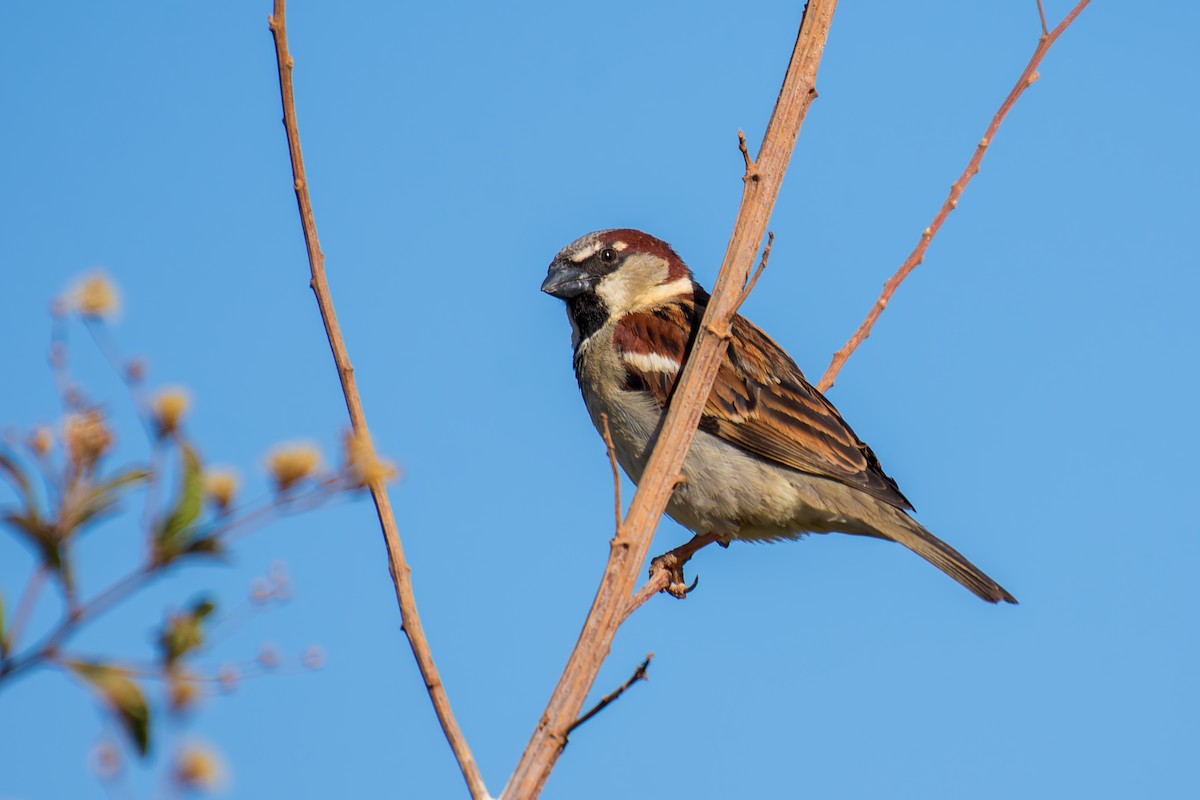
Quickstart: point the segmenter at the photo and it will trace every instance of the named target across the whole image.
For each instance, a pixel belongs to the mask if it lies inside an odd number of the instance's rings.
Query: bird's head
[[[566,301],[574,330],[576,346],[611,319],[618,318],[635,311],[653,308],[673,301],[681,296],[694,297],[699,287],[695,284],[690,269],[667,243],[641,231],[630,229],[613,229],[589,233],[563,248],[550,263],[547,276],[541,287],[542,291]]]

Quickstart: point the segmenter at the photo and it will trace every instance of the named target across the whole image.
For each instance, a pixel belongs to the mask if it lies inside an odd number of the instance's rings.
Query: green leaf
[[[3,514],[0,519],[25,534],[29,542],[42,558],[43,563],[57,571],[61,571],[62,561],[61,543],[54,530],[41,521],[37,514],[36,509],[30,508],[25,515],[12,512]]]
[[[186,550],[187,532],[201,513],[203,502],[203,476],[201,463],[195,451],[190,445],[181,444],[181,487],[175,506],[167,518],[162,524],[156,538],[157,558],[162,563],[169,562]]]
[[[95,491],[106,493],[129,488],[136,483],[145,481],[150,475],[150,471],[142,467],[130,467],[97,485]]]
[[[27,509],[31,509],[35,506],[31,483],[17,462],[4,452],[0,450],[0,473],[7,475],[10,483],[18,490]]]
[[[148,470],[140,467],[127,469],[104,481],[97,484],[89,491],[80,504],[76,525],[81,525],[94,518],[111,510],[115,507],[124,491],[146,480],[150,474]]]
[[[204,644],[205,634],[202,625],[205,618],[212,614],[216,606],[209,598],[203,597],[193,603],[190,609],[183,613],[169,615],[159,635],[159,642],[163,663],[169,668],[177,661],[188,653]]]
[[[129,678],[125,671],[109,665],[95,662],[69,661],[64,663],[98,693],[109,709],[119,720],[141,756],[147,755],[150,742],[150,712],[144,696],[139,686]]]
[[[204,555],[220,557],[224,555],[221,542],[216,536],[197,536],[190,540],[183,549],[181,555]]]

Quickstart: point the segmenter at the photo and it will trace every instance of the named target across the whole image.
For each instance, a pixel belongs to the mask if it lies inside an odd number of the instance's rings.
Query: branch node
[[[1026,86],[1031,85],[1035,82],[1040,78],[1040,73],[1035,70],[1028,77],[1025,82]]]
[[[719,327],[711,323],[706,323],[704,327],[707,332],[723,341],[727,342],[733,337],[730,329],[728,323],[722,322]]]
[[[745,173],[743,177],[743,181],[756,181],[760,180],[761,174],[756,162],[752,159],[748,151],[745,134],[740,128],[738,132],[739,149],[744,158],[745,166]]]
[[[774,232],[768,232],[768,242],[764,248],[758,268],[753,275],[747,282],[734,307],[735,314],[748,297],[766,268],[774,239]]]

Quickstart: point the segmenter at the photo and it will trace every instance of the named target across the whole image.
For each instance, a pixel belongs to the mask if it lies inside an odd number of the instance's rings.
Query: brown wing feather
[[[828,478],[865,492],[901,509],[913,508],[892,479],[884,473],[874,453],[853,432],[830,402],[807,382],[799,368],[779,345],[746,319],[736,315],[731,326],[732,339],[702,416],[700,428],[752,453],[799,471]],[[635,313],[620,319],[613,340],[619,350],[642,354],[658,353],[680,364],[685,361],[703,308],[683,300],[651,311]],[[651,393],[665,409],[674,388],[676,373],[642,370],[626,361],[627,388]]]

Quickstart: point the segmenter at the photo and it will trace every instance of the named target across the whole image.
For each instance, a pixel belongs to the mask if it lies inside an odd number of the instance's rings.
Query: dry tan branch
[[[742,203],[705,317],[675,391],[665,422],[623,525],[611,545],[608,565],[579,639],[560,680],[502,797],[507,799],[536,797],[541,791],[565,743],[568,730],[577,717],[624,615],[638,575],[647,557],[656,526],[674,489],[727,343],[712,331],[725,330],[746,284],[806,111],[815,96],[815,79],[837,0],[811,0],[806,8],[788,70],[757,159],[751,161],[745,150],[746,170]]]
[[[600,417],[602,425],[602,437],[605,444],[608,458],[613,477],[614,491],[615,526],[614,530],[619,534],[622,523],[622,503],[620,474],[616,456],[615,445],[612,438],[607,414],[601,412]]]
[[[274,10],[269,22],[275,45],[285,125],[294,179],[294,185],[311,271],[311,282],[328,338],[355,434],[369,446],[370,436],[354,377],[354,372],[337,320],[328,285],[303,163],[293,94],[292,75],[294,62],[288,50],[285,20],[285,0],[274,0]],[[403,626],[441,726],[452,749],[473,798],[483,800],[489,796],[466,740],[454,717],[420,621],[411,582],[411,569],[406,562],[387,492],[381,479],[368,483],[383,533]]]
[[[885,284],[881,294],[858,329],[843,347],[835,353],[831,362],[817,385],[818,391],[825,392],[832,387],[839,372],[849,357],[870,334],[873,326],[902,282],[922,261],[930,243],[957,204],[965,188],[978,171],[983,158],[1001,124],[1017,100],[1039,77],[1037,68],[1052,45],[1088,4],[1091,0],[1081,0],[1053,31],[1045,33],[1045,18],[1040,0],[1038,6],[1043,32],[1032,56],[1012,89],[993,118],[964,171],[952,185],[948,197],[929,226],[922,233],[916,246],[902,265]]]

